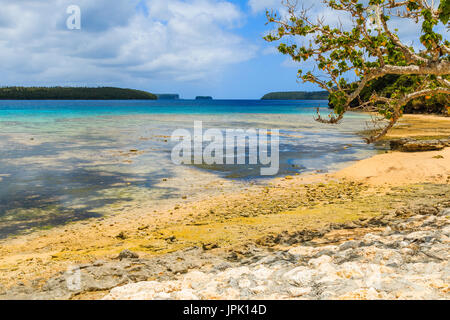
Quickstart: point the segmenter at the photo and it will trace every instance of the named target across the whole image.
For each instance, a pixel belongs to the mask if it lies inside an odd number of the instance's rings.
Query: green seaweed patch
[[[155,254],[162,254],[175,251],[194,246],[208,248],[221,248],[256,241],[268,235],[275,235],[287,232],[293,232],[305,230],[316,230],[334,224],[353,222],[359,220],[369,219],[389,213],[393,213],[396,209],[407,206],[412,202],[423,203],[423,197],[428,197],[431,204],[443,197],[444,185],[414,185],[398,188],[387,194],[374,194],[366,193],[355,196],[353,200],[334,203],[323,202],[314,206],[301,206],[294,209],[268,213],[261,212],[253,216],[236,216],[231,214],[227,217],[218,217],[214,214],[190,224],[179,224],[160,229],[156,232],[150,234],[146,241],[136,239],[129,244],[138,251],[143,251]],[[322,188],[330,188],[330,183]]]

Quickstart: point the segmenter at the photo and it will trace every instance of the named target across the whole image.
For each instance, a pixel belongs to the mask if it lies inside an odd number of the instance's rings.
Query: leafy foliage
[[[365,102],[370,101],[373,92],[377,92],[381,95],[390,98],[395,91],[396,88],[403,86],[408,87],[413,86],[416,82],[420,81],[419,77],[414,75],[410,76],[387,75],[372,81],[361,91],[360,99]],[[402,108],[403,114],[425,113],[442,114],[447,115],[448,99],[447,95],[443,94],[435,94],[437,95],[423,96],[410,101]],[[349,105],[353,108],[357,108],[360,102],[355,100]],[[383,105],[380,105],[382,110]],[[330,105],[332,107],[331,102]]]

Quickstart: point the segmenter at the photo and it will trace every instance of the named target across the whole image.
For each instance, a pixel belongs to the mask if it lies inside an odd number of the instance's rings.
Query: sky
[[[277,52],[275,45],[265,41],[261,38],[274,27],[266,25],[265,8],[283,9],[280,0],[71,0],[0,0],[0,86],[113,86],[139,89],[157,93],[179,93],[182,98],[209,95],[217,99],[258,99],[270,91],[319,90],[315,85],[298,83],[296,70],[311,67],[311,63],[296,64]],[[313,6],[311,13],[323,16],[331,23],[338,23],[337,14],[323,8],[318,0],[299,0],[301,4],[307,7]],[[71,29],[67,28],[67,21],[71,14],[66,11],[70,5],[79,6],[81,13],[81,29]],[[398,25],[403,36],[410,38],[417,34],[417,29],[403,23]]]

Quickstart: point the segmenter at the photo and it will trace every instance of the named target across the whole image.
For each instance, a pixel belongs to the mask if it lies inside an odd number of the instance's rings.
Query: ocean
[[[253,165],[175,165],[171,160],[171,151],[175,144],[169,139],[175,129],[193,130],[194,121],[202,121],[205,130],[209,128],[228,129],[257,129],[280,130],[280,168],[278,176],[282,176],[313,172],[327,172],[336,170],[354,161],[369,157],[379,152],[374,146],[365,144],[358,133],[366,128],[367,115],[350,113],[341,125],[325,125],[314,121],[315,109],[320,107],[323,113],[328,113],[326,101],[190,100],[163,100],[159,101],[0,101],[0,238],[75,221],[112,214],[119,214],[134,208],[152,209],[167,199],[191,198],[217,189],[217,185],[231,188],[251,183],[266,183],[269,178],[260,175],[260,167]]]

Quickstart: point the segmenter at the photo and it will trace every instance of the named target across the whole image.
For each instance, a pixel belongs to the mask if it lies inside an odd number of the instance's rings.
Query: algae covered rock
[[[450,139],[445,139],[423,140],[419,140],[407,138],[402,139],[394,140],[390,141],[390,148],[393,150],[405,152],[414,152],[435,151],[439,151],[450,145]]]

